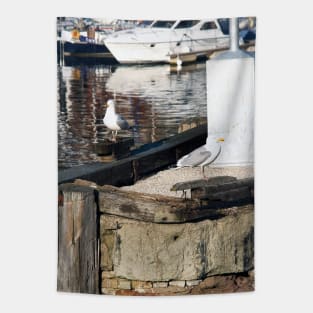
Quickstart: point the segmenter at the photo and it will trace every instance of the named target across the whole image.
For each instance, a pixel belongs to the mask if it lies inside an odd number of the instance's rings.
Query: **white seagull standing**
[[[177,161],[177,166],[178,168],[183,167],[193,167],[200,166],[203,177],[206,178],[204,174],[204,167],[214,162],[219,155],[221,151],[221,143],[224,142],[224,138],[218,138],[218,139],[207,142],[206,144],[196,149],[190,153],[184,156]]]
[[[116,138],[118,130],[124,130],[129,129],[129,125],[127,121],[120,115],[115,112],[115,103],[113,99],[111,99],[107,101],[107,109],[103,120],[103,124],[112,131],[112,141],[116,142]]]

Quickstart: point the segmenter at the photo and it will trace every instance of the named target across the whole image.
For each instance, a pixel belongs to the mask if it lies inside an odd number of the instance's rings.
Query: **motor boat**
[[[123,64],[140,63],[172,63],[172,59],[186,61],[191,61],[201,55],[206,55],[212,51],[227,49],[230,43],[229,29],[226,26],[228,19],[205,19],[201,20],[155,20],[149,27],[143,28],[136,28],[116,32],[107,36],[105,40],[105,44],[118,62]]]

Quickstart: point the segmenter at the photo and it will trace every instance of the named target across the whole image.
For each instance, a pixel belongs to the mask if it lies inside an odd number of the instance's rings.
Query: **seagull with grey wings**
[[[204,168],[215,161],[221,153],[222,146],[222,142],[224,142],[224,138],[208,138],[206,144],[196,149],[190,153],[184,156],[177,161],[177,168],[186,167],[193,167],[200,166],[202,174],[204,178],[207,178],[204,173]]]
[[[128,123],[121,115],[116,113],[115,108],[115,103],[113,99],[111,99],[107,101],[107,109],[103,120],[103,124],[112,131],[112,141],[116,142],[117,132],[120,130],[126,130],[130,128],[129,124]]]

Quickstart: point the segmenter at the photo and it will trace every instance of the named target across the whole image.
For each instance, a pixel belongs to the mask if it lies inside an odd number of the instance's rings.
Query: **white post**
[[[252,165],[254,161],[254,108],[255,104],[254,91],[254,57],[238,49],[238,23],[237,19],[232,19],[230,24],[231,44],[230,50],[222,53],[214,59],[208,60],[206,64],[207,70],[207,113],[208,133],[207,144],[214,138],[223,137],[225,140],[222,146],[222,150],[220,155],[211,166],[245,166]]]
[[[230,20],[230,50],[235,52],[239,50],[239,46],[238,31],[238,20],[237,18],[233,18],[231,19]]]

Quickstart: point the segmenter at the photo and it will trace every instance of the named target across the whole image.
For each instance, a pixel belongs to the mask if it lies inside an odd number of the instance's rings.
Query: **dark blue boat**
[[[64,54],[65,56],[88,57],[97,57],[104,58],[102,57],[109,58],[107,57],[113,58],[112,54],[110,52],[106,46],[105,44],[99,44],[87,42],[74,42],[76,43],[69,42],[65,42],[64,45]]]
[[[57,41],[57,49],[58,63],[60,64],[62,53],[63,52],[64,63],[67,65],[84,64],[113,64],[117,63],[116,59],[113,56],[108,49],[105,44],[101,44],[84,41],[76,42],[65,42]]]

